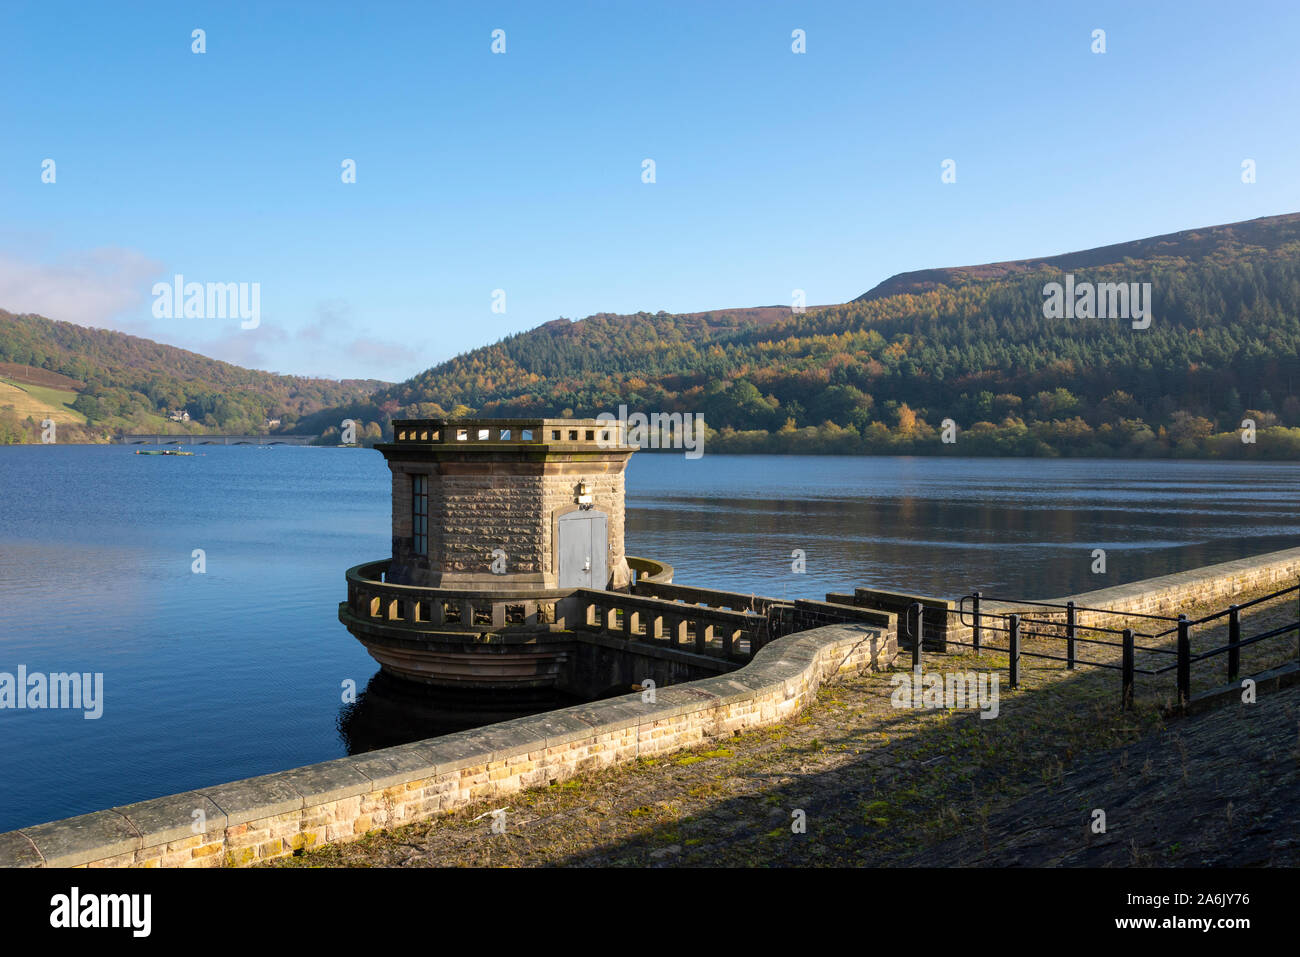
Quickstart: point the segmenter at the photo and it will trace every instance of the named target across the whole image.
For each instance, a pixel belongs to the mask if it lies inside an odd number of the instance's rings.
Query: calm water
[[[388,555],[390,474],[376,451],[306,448],[208,447],[196,457],[138,457],[123,447],[0,447],[0,672],[103,672],[105,709],[97,721],[74,711],[0,709],[0,830],[314,762],[411,736],[448,716],[423,713],[372,679],[379,669],[335,618],[346,566]],[[894,458],[744,457],[640,454],[628,473],[628,551],[673,563],[679,582],[789,597],[815,597],[863,583],[953,596],[977,588],[1010,596],[1049,597],[1295,545],[1300,528],[1293,504],[1300,489],[1300,468],[1286,464]],[[354,708],[341,703],[341,685],[347,680],[368,691]],[[1093,548],[1107,549],[1108,574],[1091,575]],[[205,550],[206,574],[192,573],[194,549]],[[805,554],[806,574],[790,571],[796,548]]]

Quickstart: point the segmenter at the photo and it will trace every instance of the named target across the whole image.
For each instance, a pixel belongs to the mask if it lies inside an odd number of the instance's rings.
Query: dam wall
[[[1078,608],[1105,609],[1101,612],[1080,610],[1076,619],[1081,627],[1133,627],[1132,615],[1153,615],[1174,617],[1195,607],[1214,606],[1228,607],[1238,596],[1280,590],[1300,581],[1300,548],[1291,548],[1142,580],[1054,598],[1034,599],[1048,605],[1064,605],[1072,600]],[[898,635],[905,648],[910,641],[905,620],[908,608],[917,601],[923,605],[923,646],[928,650],[945,652],[947,641],[969,643],[972,635],[969,599],[945,599],[858,587],[853,595],[832,596],[839,602],[898,614]],[[1065,621],[1065,610],[984,598],[980,606],[982,613],[1018,613],[1043,621]],[[1152,622],[1160,631],[1169,625]]]
[[[692,676],[693,656],[681,650],[630,648],[627,640],[609,633],[590,643],[592,657],[579,677],[584,684],[657,682],[653,695],[635,693],[317,764],[83,815],[0,834],[0,867],[238,866],[292,854],[324,844],[353,840],[373,829],[430,819],[483,800],[504,798],[523,789],[556,783],[593,769],[669,753],[720,737],[777,723],[802,710],[835,674],[887,669],[898,652],[894,628],[842,622],[792,634],[763,646],[749,663],[729,673],[676,684],[672,680]],[[1238,596],[1290,586],[1300,577],[1300,547],[1049,600],[1124,613],[1171,615],[1194,605],[1227,604]],[[843,610],[850,596],[835,596],[837,603],[808,603],[803,621]],[[857,589],[854,604],[870,599],[870,589]],[[987,601],[984,610],[1018,610]],[[1105,616],[1089,616],[1088,625],[1106,625]],[[895,594],[882,599],[897,605]]]
[[[593,769],[673,752],[712,739],[778,723],[803,709],[835,674],[887,669],[898,652],[894,633],[858,623],[824,627],[778,639],[763,647],[748,664],[728,674],[571,707],[403,745],[88,814],[0,834],[0,867],[238,866],[292,854],[327,843],[351,841],[374,829],[429,819],[486,799],[497,800],[524,789],[557,783]]]
[[[1074,601],[1076,605],[1108,609],[1119,612],[1175,616],[1192,605],[1220,604],[1226,607],[1238,596],[1255,592],[1279,590],[1295,584],[1300,576],[1300,548],[1292,548],[1162,576],[1137,582],[1046,600],[1055,604]]]

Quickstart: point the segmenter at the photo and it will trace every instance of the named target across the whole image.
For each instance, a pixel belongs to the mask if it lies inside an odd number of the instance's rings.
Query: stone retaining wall
[[[1046,604],[1064,605],[1071,600],[1081,608],[1105,609],[1112,613],[1077,612],[1076,620],[1079,626],[1120,628],[1131,627],[1136,631],[1154,633],[1172,627],[1174,623],[1130,617],[1135,614],[1157,615],[1174,617],[1194,607],[1208,605],[1226,608],[1237,598],[1248,594],[1280,590],[1300,583],[1300,548],[1293,548],[1091,591],[1041,600]],[[981,612],[1002,614],[1016,612],[1043,622],[1065,622],[1065,610],[989,600],[981,603]],[[971,642],[972,631],[968,625],[958,624],[959,618],[954,611],[945,637],[953,641]],[[930,645],[931,632],[928,617],[925,626],[926,648]],[[1005,644],[1005,635],[991,635],[986,640]],[[969,621],[971,602],[967,599],[962,607]]]
[[[48,823],[0,834],[0,867],[239,866],[328,843],[351,841],[371,830],[430,818],[484,800],[496,801],[525,788],[548,785],[592,769],[685,748],[713,738],[776,723],[803,709],[823,684],[838,673],[880,669],[891,664],[898,650],[893,632],[862,625],[838,625],[792,635],[763,647],[748,665],[727,675],[656,690],[654,704],[635,694],[572,707],[445,736]]]
[[[1119,628],[1131,627],[1138,632],[1157,633],[1173,627],[1173,623],[1130,617],[1135,614],[1156,615],[1174,617],[1198,606],[1218,606],[1225,609],[1238,597],[1255,593],[1277,591],[1300,583],[1300,548],[1293,548],[1082,593],[1043,600],[1048,604],[1063,605],[1072,600],[1080,608],[1104,609],[1111,613],[1078,611],[1076,620],[1080,626]],[[1065,611],[986,600],[980,605],[983,613],[1017,612],[1040,621],[1065,622]],[[959,640],[969,641],[970,629],[963,626]]]
[[[1296,584],[1300,576],[1300,548],[1292,548],[1136,582],[1048,600],[1063,604],[1072,600],[1078,605],[1124,612],[1175,616],[1195,604],[1222,604],[1225,608],[1237,596],[1253,592],[1279,590]]]

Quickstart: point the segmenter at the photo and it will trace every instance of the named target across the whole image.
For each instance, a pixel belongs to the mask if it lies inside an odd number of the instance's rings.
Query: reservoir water
[[[0,831],[337,757],[356,750],[432,733],[446,715],[423,715],[372,681],[378,667],[336,619],[346,567],[389,554],[389,473],[377,451],[347,449],[207,446],[195,457],[134,456],[128,447],[0,446],[0,673],[102,672],[103,715],[88,721],[81,711],[0,709]],[[1111,585],[1296,545],[1300,465],[1163,461],[735,456],[638,453],[627,470],[627,551],[674,564],[677,582],[783,597],[815,597],[865,584],[953,597],[977,588],[996,596],[1044,598]],[[356,705],[342,700],[349,681],[363,694]],[[1096,548],[1105,550],[1106,572],[1094,574]]]

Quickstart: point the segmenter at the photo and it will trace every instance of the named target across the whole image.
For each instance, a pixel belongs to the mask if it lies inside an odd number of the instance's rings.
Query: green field
[[[34,418],[49,417],[58,422],[86,423],[85,416],[71,407],[71,403],[76,399],[78,393],[49,387],[16,382],[10,379],[0,378],[0,406],[12,405],[20,419],[30,415]]]

